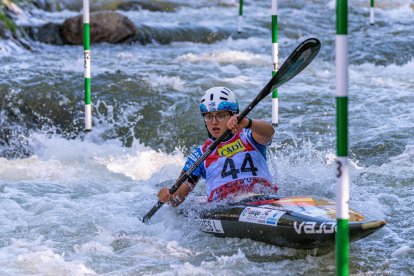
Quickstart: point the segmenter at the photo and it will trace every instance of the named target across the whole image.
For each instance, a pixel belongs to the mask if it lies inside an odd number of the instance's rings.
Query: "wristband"
[[[252,119],[248,117],[244,117],[248,119],[248,126],[247,124],[246,128],[249,129],[252,127],[252,123],[253,123]]]

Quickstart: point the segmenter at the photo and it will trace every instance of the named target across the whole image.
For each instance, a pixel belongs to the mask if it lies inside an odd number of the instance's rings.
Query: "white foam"
[[[405,150],[401,154],[397,156],[391,157],[390,158],[391,161],[396,163],[396,166],[398,163],[398,167],[402,166],[407,167],[411,167],[411,169],[414,169],[414,145],[406,145]]]
[[[383,10],[387,11],[387,14],[390,14],[399,12],[406,11],[408,6],[409,6],[409,1],[405,0],[386,0],[384,1],[375,1],[374,6],[377,11],[379,10]],[[352,7],[355,8],[369,8],[370,6],[370,1],[360,0],[356,0],[352,1]],[[336,0],[333,0],[329,1],[328,6],[331,10],[336,8]]]
[[[50,22],[57,23],[62,23],[65,19],[79,15],[79,13],[77,12],[66,10],[59,11],[53,12],[49,12],[39,9],[33,9],[30,11],[30,15],[26,14],[26,13],[21,16],[17,18],[16,22],[18,25],[33,26],[40,26]]]
[[[212,274],[217,275],[225,275],[234,273],[234,270],[240,265],[246,265],[249,261],[244,254],[239,248],[237,253],[227,256],[228,255],[216,256],[214,260],[210,261],[204,261],[198,266],[186,262],[179,264],[173,264],[170,266],[174,275],[208,275]]]
[[[388,86],[386,87],[393,86],[400,88],[394,92],[400,92],[406,93],[403,88],[407,87],[408,88],[413,86],[414,84],[413,82],[406,82],[411,78],[414,67],[414,60],[410,60],[410,61],[402,65],[390,64],[386,66],[372,64],[367,62],[359,65],[354,65],[350,66],[350,80],[357,84],[362,84],[368,78],[374,80],[374,83],[370,83],[371,85]]]
[[[88,242],[81,245],[74,245],[74,249],[76,253],[97,253],[105,255],[112,255],[113,253],[113,248],[109,246],[102,245],[101,243],[94,241],[90,241],[92,242]]]
[[[21,181],[23,180],[28,181],[32,180],[47,181],[58,181],[61,183],[65,183],[67,178],[72,179],[77,178],[80,167],[77,168],[59,160],[54,159],[48,160],[42,160],[37,156],[33,156],[24,159],[8,160],[4,158],[0,158],[0,174],[5,181]]]
[[[16,240],[10,245],[0,249],[0,263],[3,272],[13,274],[38,275],[75,275],[79,276],[86,275],[96,275],[96,273],[91,269],[85,266],[83,262],[78,260],[66,261],[64,255],[66,254],[57,254],[51,249],[44,245],[43,246],[39,240],[32,242],[20,240]]]
[[[0,207],[1,227],[1,232],[8,232],[12,231],[18,227],[23,227],[27,226],[26,217],[27,219],[27,214],[25,210],[14,200],[0,197]]]
[[[190,262],[184,262],[183,264],[175,265],[171,265],[171,269],[172,269],[171,273],[173,273],[170,275],[181,275],[185,276],[196,275],[209,275],[208,270],[205,269],[201,267],[198,267],[189,263]]]
[[[186,258],[191,256],[195,254],[189,249],[183,247],[179,245],[177,241],[171,241],[167,243],[166,248],[167,251],[170,255],[175,256],[179,258]]]
[[[178,173],[184,164],[184,159],[182,155],[178,153],[173,155],[170,155],[147,148],[146,148],[135,151],[135,153],[130,153],[125,155],[104,157],[105,158],[97,158],[98,162],[105,165],[110,171],[123,174],[135,180],[148,180],[155,174],[165,175],[165,173],[169,174],[172,172]]]
[[[0,40],[0,56],[10,56],[24,53],[26,50],[22,47],[17,44],[16,43],[14,40]],[[9,66],[6,64],[2,66]]]
[[[176,91],[180,91],[184,90],[185,86],[185,81],[180,78],[181,77],[175,76],[171,77],[163,75],[150,74],[142,79],[149,85],[156,89],[164,88],[170,88]]]
[[[166,153],[156,151],[150,148],[136,142],[132,148],[125,148],[117,141],[107,141],[101,144],[86,140],[82,141],[78,139],[70,140],[55,136],[51,137],[41,134],[35,134],[32,136],[33,142],[36,146],[36,154],[27,158],[22,159],[8,160],[4,158],[0,158],[0,174],[5,181],[40,181],[57,182],[62,185],[68,185],[81,179],[95,176],[99,178],[103,172],[102,165],[110,172],[118,173],[136,180],[148,180],[157,173],[156,181],[165,180],[176,176],[184,164],[184,156],[178,151],[170,155]],[[95,139],[91,136],[91,140]]]
[[[181,56],[176,59],[176,62],[192,62],[192,63],[209,61],[207,62],[216,62],[224,64],[241,64],[239,63],[248,64],[261,65],[266,65],[270,64],[269,57],[261,54],[256,54],[249,52],[245,51],[231,50],[216,50],[216,51],[204,53],[205,54],[197,54],[189,53]]]
[[[391,257],[394,258],[403,258],[407,257],[410,258],[410,254],[411,256],[414,252],[414,248],[412,248],[412,243],[411,241],[411,245],[403,245],[401,246],[391,254]]]
[[[376,1],[375,4],[375,10],[381,12],[381,16],[385,17],[389,20],[395,21],[410,20],[412,19],[413,14],[412,1],[404,0],[391,0],[387,1]]]

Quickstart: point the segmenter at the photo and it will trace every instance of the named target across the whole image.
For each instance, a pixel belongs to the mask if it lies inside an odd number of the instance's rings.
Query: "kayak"
[[[218,237],[245,238],[283,247],[306,249],[333,247],[335,243],[335,234],[337,230],[336,219],[336,202],[325,198],[310,196],[292,196],[288,197],[272,195],[256,195],[247,196],[240,200],[211,208],[198,208],[198,211],[190,211],[190,217],[195,220],[195,228],[201,231],[212,234]],[[375,232],[387,223],[383,220],[369,220],[359,213],[350,208],[349,215],[349,227],[350,241],[356,241]]]

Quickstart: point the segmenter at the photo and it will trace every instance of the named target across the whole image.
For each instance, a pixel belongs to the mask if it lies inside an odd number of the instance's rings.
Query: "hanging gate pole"
[[[272,58],[273,68],[272,75],[273,77],[276,73],[278,69],[278,23],[277,4],[277,0],[272,0],[271,12],[272,24]],[[278,94],[278,90],[276,87],[276,89],[272,91],[272,125],[277,128],[279,121],[278,117],[279,109]]]
[[[90,27],[89,18],[90,20],[89,11],[89,0],[83,0],[83,24],[84,58],[84,89],[85,111],[85,131],[90,131],[92,128],[92,119],[91,96],[91,88],[90,90],[91,82],[91,71],[90,48]]]
[[[337,157],[336,162],[337,166],[336,171],[336,205],[337,211],[336,215],[337,221],[336,246],[336,252],[337,274],[343,276],[349,275],[349,213],[350,185],[348,163],[348,36],[347,32],[348,16],[348,5],[347,0],[337,0],[337,8],[336,6],[337,17],[336,28],[337,26],[336,41],[336,94],[337,116]]]

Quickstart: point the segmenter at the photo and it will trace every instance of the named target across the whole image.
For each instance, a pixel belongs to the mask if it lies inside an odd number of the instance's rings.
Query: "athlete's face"
[[[213,137],[217,139],[218,138],[227,130],[227,122],[231,116],[229,112],[225,111],[220,111],[216,112],[210,112],[203,114],[204,119],[206,123],[208,130]]]

